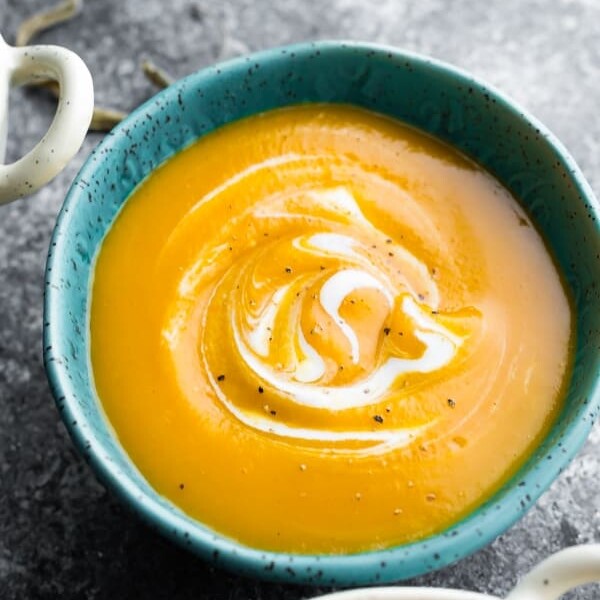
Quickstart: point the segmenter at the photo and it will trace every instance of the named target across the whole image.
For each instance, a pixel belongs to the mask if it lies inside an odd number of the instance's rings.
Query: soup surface
[[[487,498],[522,464],[556,417],[570,370],[571,310],[562,282],[539,234],[509,192],[481,168],[442,143],[390,119],[355,108],[338,105],[305,105],[265,113],[231,124],[203,138],[164,164],[136,189],[116,219],[97,256],[91,306],[91,357],[98,396],[124,448],[150,484],[184,511],[219,532],[253,547],[283,551],[339,553],[386,547],[424,537],[451,525]]]

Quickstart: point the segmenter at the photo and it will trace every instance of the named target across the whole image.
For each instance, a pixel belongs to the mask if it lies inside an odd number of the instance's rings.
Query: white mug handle
[[[539,564],[526,575],[521,580],[505,600],[558,600],[563,594],[577,586],[600,581],[600,544],[591,544],[571,547],[554,554]]]
[[[37,145],[23,157],[11,164],[0,164],[0,205],[30,193],[42,186],[60,172],[81,146],[91,121],[94,103],[92,78],[88,69],[79,57],[67,49],[55,46],[37,46],[9,47],[0,36],[0,55],[4,63],[0,77],[7,77],[8,81],[0,83],[0,87],[19,85],[38,78],[57,80],[60,94],[55,116],[48,130]],[[0,111],[9,108],[0,106]]]

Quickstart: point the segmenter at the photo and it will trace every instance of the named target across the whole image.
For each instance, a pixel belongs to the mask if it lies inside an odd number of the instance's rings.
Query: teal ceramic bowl
[[[56,225],[47,262],[44,329],[44,355],[48,377],[62,417],[74,441],[100,479],[139,516],[162,533],[216,565],[261,578],[328,585],[352,585],[388,582],[414,576],[449,564],[484,546],[520,518],[557,476],[582,445],[599,411],[600,321],[600,245],[598,204],[580,171],[560,142],[540,123],[490,86],[448,65],[391,48],[354,43],[324,42],[269,50],[200,71],[176,83],[144,104],[110,133],[92,153],[70,189]],[[151,488],[126,455],[106,420],[95,392],[89,358],[89,305],[94,259],[107,229],[134,188],[161,163],[199,137],[227,123],[266,110],[303,102],[350,103],[394,117],[450,143],[494,174],[518,198],[547,241],[565,277],[576,306],[577,345],[574,371],[564,409],[548,436],[515,477],[470,516],[444,532],[421,541],[385,550],[347,555],[304,555],[267,552],[244,546],[190,518]]]

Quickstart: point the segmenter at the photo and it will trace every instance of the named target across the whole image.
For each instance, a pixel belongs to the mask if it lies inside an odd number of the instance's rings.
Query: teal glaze
[[[558,140],[540,123],[490,86],[448,65],[391,48],[354,43],[321,42],[271,50],[238,59],[200,71],[176,83],[144,104],[110,133],[92,153],[70,189],[55,228],[47,263],[44,329],[44,356],[48,377],[59,409],[74,441],[103,482],[152,527],[217,565],[260,578],[330,585],[352,585],[388,582],[421,574],[453,562],[484,546],[521,517],[568,463],[585,440],[600,409],[598,378],[600,355],[600,242],[597,201],[577,166]],[[549,244],[570,288],[577,313],[576,363],[564,410],[547,438],[513,480],[466,519],[436,537],[387,550],[342,556],[319,556],[264,552],[246,547],[211,530],[192,519],[153,491],[122,450],[100,407],[94,389],[89,360],[88,306],[94,259],[104,235],[130,192],[158,165],[202,135],[222,125],[251,114],[298,102],[348,102],[395,117],[451,143],[496,175],[522,203]]]

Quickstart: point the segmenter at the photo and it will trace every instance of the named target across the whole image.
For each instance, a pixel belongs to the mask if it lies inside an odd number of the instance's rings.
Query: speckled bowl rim
[[[521,518],[571,460],[586,440],[600,406],[600,379],[596,379],[588,395],[586,410],[566,425],[561,436],[563,444],[561,451],[539,456],[525,464],[514,479],[492,498],[463,520],[441,533],[420,541],[384,550],[344,555],[314,555],[264,551],[248,547],[196,523],[174,508],[168,508],[146,494],[108,458],[109,452],[97,435],[77,400],[78,391],[60,363],[52,360],[45,351],[44,360],[50,385],[69,433],[100,479],[146,522],[168,537],[206,559],[236,572],[265,579],[322,585],[354,585],[390,582],[415,576],[443,567],[483,547]],[[583,203],[595,217],[595,231],[599,232],[600,211],[592,190],[571,156],[555,136],[536,119],[510,99],[488,84],[457,68],[437,60],[385,45],[346,41],[322,41],[275,48],[250,55],[251,61],[265,63],[287,59],[281,53],[283,49],[298,56],[310,52],[339,52],[343,49],[382,53],[406,60],[434,73],[448,75],[461,84],[475,86],[485,91],[516,118],[530,123],[549,144],[568,169],[571,179],[581,196]],[[47,263],[44,308],[44,349],[60,343],[61,332],[56,324],[61,310],[60,293],[53,288],[61,273],[61,248],[78,198],[83,192],[72,185],[57,219]],[[193,86],[208,85],[217,67],[208,67],[177,82],[138,108],[113,130],[112,140],[127,127],[134,126],[156,110],[152,103],[155,98],[174,99],[181,83]],[[238,68],[248,56],[217,64],[220,73]],[[89,180],[98,167],[89,157],[78,176]],[[98,150],[109,143],[105,140],[98,145]]]

